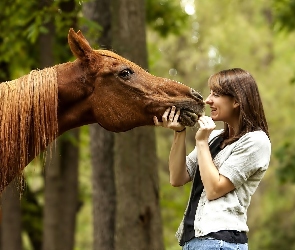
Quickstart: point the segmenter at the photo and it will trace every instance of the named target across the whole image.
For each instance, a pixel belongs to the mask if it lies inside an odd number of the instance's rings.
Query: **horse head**
[[[66,64],[62,64],[58,71],[59,112],[60,132],[66,131],[71,123],[75,127],[96,122],[109,131],[118,132],[126,131],[139,126],[153,125],[153,116],[157,116],[160,121],[165,110],[173,105],[181,110],[180,120],[183,125],[188,126],[193,126],[204,109],[204,104],[202,96],[196,91],[189,87],[173,80],[154,76],[134,63],[108,50],[93,50],[80,31],[76,32],[71,28],[68,35],[68,41],[72,52],[77,58],[73,65]]]

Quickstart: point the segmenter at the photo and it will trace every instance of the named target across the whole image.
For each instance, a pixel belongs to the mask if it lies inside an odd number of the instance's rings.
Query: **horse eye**
[[[130,78],[131,76],[134,72],[130,69],[125,69],[121,71],[120,71],[118,75],[120,77],[125,80],[131,79]]]

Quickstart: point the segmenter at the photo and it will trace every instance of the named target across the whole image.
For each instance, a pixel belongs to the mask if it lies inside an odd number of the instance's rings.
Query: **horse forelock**
[[[20,175],[23,169],[28,163],[28,157],[29,153],[35,156],[39,154],[43,148],[55,139],[58,131],[57,114],[57,76],[56,67],[39,70],[32,70],[29,74],[15,80],[1,83],[0,88],[0,156],[1,164],[0,179],[1,183],[8,183],[10,177]]]

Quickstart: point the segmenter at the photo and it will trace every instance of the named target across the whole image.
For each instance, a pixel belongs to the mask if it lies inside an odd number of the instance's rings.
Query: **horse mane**
[[[38,155],[41,151],[57,137],[58,130],[57,113],[58,94],[57,85],[57,74],[56,67],[52,67],[41,70],[33,70],[27,75],[21,77],[15,80],[4,82],[0,84],[0,150],[1,171],[0,180],[3,183],[9,183],[8,177],[17,175],[21,176],[22,171],[28,162],[30,153],[34,157]]]

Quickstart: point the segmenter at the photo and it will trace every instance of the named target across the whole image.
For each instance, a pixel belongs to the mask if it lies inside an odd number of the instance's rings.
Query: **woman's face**
[[[233,97],[225,95],[220,95],[211,90],[210,89],[210,93],[208,97],[206,98],[205,103],[209,105],[211,110],[211,118],[215,121],[222,121],[227,123],[234,128],[237,123],[238,125],[239,113],[239,105],[235,100]]]

